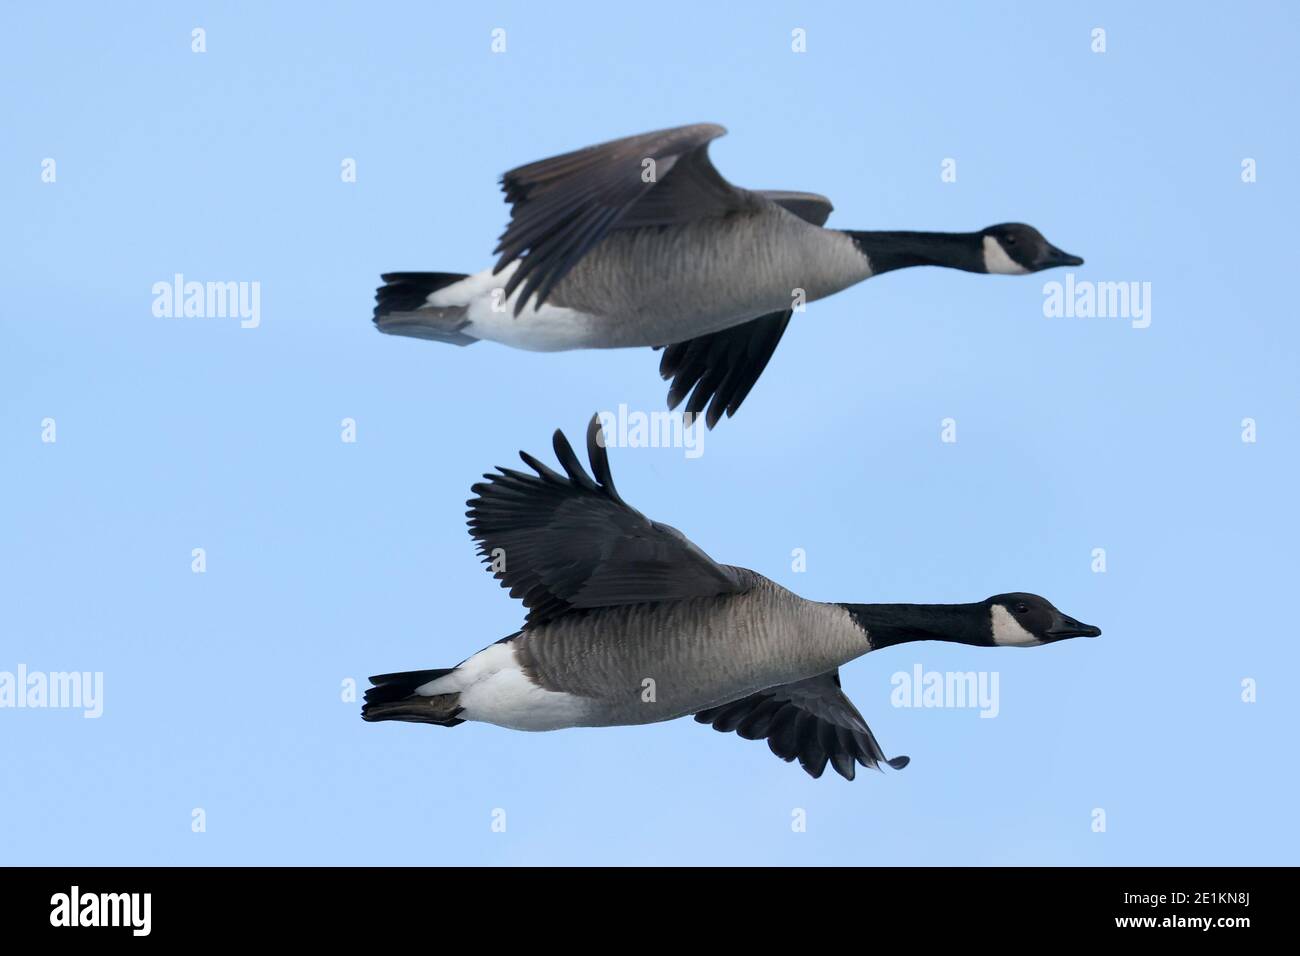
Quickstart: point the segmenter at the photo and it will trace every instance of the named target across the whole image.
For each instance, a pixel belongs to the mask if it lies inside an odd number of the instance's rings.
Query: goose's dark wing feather
[[[708,143],[726,132],[716,124],[697,124],[624,138],[521,166],[504,174],[501,181],[507,202],[512,206],[511,220],[494,251],[501,254],[494,271],[499,272],[516,259],[520,263],[503,290],[508,298],[522,283],[524,287],[514,309],[517,316],[531,296],[540,306],[558,281],[612,229],[677,224],[721,215],[757,204],[753,194],[729,185],[712,165],[707,156]]]
[[[833,210],[831,202],[827,197],[817,194],[795,191],[757,190],[756,195],[775,203],[815,226],[823,226]]]
[[[666,346],[659,366],[661,377],[671,380],[667,406],[672,409],[690,395],[683,412],[693,415],[704,413],[708,427],[713,428],[723,415],[733,416],[764,370],[782,337],[791,317],[790,309],[765,315],[715,333]],[[776,204],[813,225],[823,226],[834,207],[825,196],[806,192],[765,190],[752,195]]]
[[[710,724],[721,732],[735,731],[746,739],[766,739],[772,752],[788,762],[797,758],[802,768],[814,778],[820,777],[828,761],[840,775],[852,781],[855,775],[855,762],[871,768],[884,761],[897,770],[908,765],[909,757],[886,758],[865,720],[841,690],[838,669],[812,678],[772,687],[749,696],[695,714],[696,721]]]
[[[693,415],[704,412],[708,427],[713,428],[724,412],[729,416],[734,415],[767,365],[784,333],[792,314],[790,309],[766,315],[726,329],[665,347],[659,370],[663,378],[672,380],[668,396],[668,408],[673,409],[689,394],[684,413]]]
[[[586,472],[562,431],[554,432],[554,451],[564,471],[560,474],[523,451],[520,458],[537,474],[502,468],[470,489],[478,496],[467,502],[470,532],[494,576],[529,608],[527,626],[539,624],[575,609],[701,597],[747,590],[750,582],[739,569],[717,564],[675,528],[650,520],[623,501],[614,486],[598,416],[593,418],[586,436],[593,477]]]

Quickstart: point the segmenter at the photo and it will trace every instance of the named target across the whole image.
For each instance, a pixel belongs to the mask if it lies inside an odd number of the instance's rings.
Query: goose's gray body
[[[833,208],[828,198],[812,193],[747,190],[730,184],[712,167],[707,146],[726,131],[716,124],[697,124],[624,138],[518,167],[501,177],[512,218],[499,243],[497,265],[471,275],[443,273],[388,273],[377,295],[374,322],[385,333],[466,345],[483,339],[534,351],[648,346],[664,349],[659,371],[670,380],[669,407],[684,401],[687,414],[703,414],[711,428],[723,414],[734,414],[771,357],[795,309],[878,274],[907,266],[938,265],[974,272],[1020,274],[1083,261],[1051,246],[1033,227],[1008,223],[972,233],[851,232],[823,227]]]
[[[888,761],[863,718],[840,688],[837,668],[864,653],[904,641],[936,639],[983,645],[1036,645],[1068,637],[1099,634],[1030,594],[1010,594],[967,605],[851,605],[808,601],[751,570],[717,563],[675,529],[647,518],[623,501],[614,486],[601,428],[594,418],[586,436],[592,472],[588,475],[561,432],[553,441],[563,474],[521,452],[533,474],[504,468],[474,486],[468,514],[470,530],[495,577],[530,609],[524,627],[451,668],[377,675],[366,695],[364,719],[412,721],[450,726],[474,720],[520,730],[544,731],[571,727],[645,724],[687,716],[751,739],[765,738],[773,752],[819,777],[828,763],[851,780],[855,764],[905,766],[903,756]]]
[[[870,650],[865,634],[841,606],[807,601],[755,572],[738,569],[748,586],[740,594],[595,609],[579,615],[567,615],[514,637],[510,642],[516,663],[539,688],[576,697],[572,726],[632,725],[668,720],[697,713],[767,688],[825,674]]]
[[[721,219],[702,219],[682,225],[610,233],[558,283],[548,302],[593,318],[586,335],[566,341],[568,348],[604,348],[638,346],[662,346],[725,329],[766,314],[789,309],[797,294],[810,302],[836,293],[870,276],[870,262],[846,233],[816,227],[769,200],[758,198],[752,209]],[[517,321],[529,322],[530,310],[526,307]]]

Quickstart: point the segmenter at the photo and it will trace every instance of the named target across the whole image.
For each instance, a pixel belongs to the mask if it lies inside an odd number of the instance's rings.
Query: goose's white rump
[[[549,304],[527,306],[519,316],[514,313],[523,290],[517,289],[507,298],[504,288],[519,266],[516,261],[497,274],[489,268],[431,293],[426,301],[430,308],[462,308],[468,324],[463,331],[477,339],[496,342],[519,349],[546,352],[595,347],[592,342],[599,325],[598,318],[577,310]]]
[[[522,731],[546,731],[579,726],[587,710],[584,700],[572,694],[547,690],[534,684],[525,673],[516,656],[513,640],[496,643],[475,654],[449,673],[416,689],[415,693],[422,696],[459,694],[460,717],[465,720],[483,722]]]

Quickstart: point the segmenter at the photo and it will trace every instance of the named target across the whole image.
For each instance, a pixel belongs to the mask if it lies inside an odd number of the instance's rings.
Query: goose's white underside
[[[531,351],[555,351],[592,347],[592,334],[600,327],[600,318],[571,309],[545,304],[538,308],[531,304],[516,318],[514,310],[522,291],[522,286],[506,299],[503,289],[519,264],[517,260],[495,275],[490,268],[431,293],[426,302],[429,307],[464,307],[469,324],[463,331],[477,338]]]
[[[459,693],[460,718],[526,731],[545,731],[577,726],[588,707],[588,702],[575,695],[547,690],[533,683],[518,664],[512,640],[491,645],[468,659],[451,672],[416,689],[415,693],[424,696]]]

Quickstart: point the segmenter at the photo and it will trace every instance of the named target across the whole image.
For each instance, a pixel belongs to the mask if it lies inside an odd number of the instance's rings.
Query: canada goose
[[[560,431],[554,434],[554,451],[566,474],[558,473],[523,451],[520,458],[537,474],[502,468],[471,488],[476,497],[467,502],[470,531],[495,578],[529,609],[524,627],[451,668],[377,675],[366,693],[362,716],[367,721],[396,720],[454,726],[468,720],[531,731],[658,722],[693,714],[697,720],[750,739],[766,738],[772,752],[818,778],[829,761],[843,777],[854,778],[855,765],[905,767],[908,757],[886,758],[865,721],[840,689],[838,667],[866,653],[909,641],[936,640],[983,646],[1034,646],[1101,632],[1063,614],[1045,599],[1028,593],[1003,593],[975,603],[947,605],[822,603],[803,599],[754,571],[716,563],[676,529],[644,517],[620,498],[613,482],[598,417],[586,434],[593,481]]]
[[[670,380],[669,409],[686,399],[685,413],[704,414],[709,428],[738,409],[778,345],[797,301],[816,301],[878,274],[909,266],[938,265],[976,273],[1023,274],[1084,261],[1053,246],[1032,226],[1010,222],[967,233],[850,231],[822,228],[833,208],[828,198],[812,193],[744,190],[725,181],[707,158],[708,143],[726,132],[719,124],[697,124],[624,138],[515,168],[501,178],[512,217],[495,251],[501,255],[494,267],[475,274],[389,272],[377,292],[374,321],[381,332],[464,345],[483,339],[537,351],[644,346],[663,348],[660,375]]]

